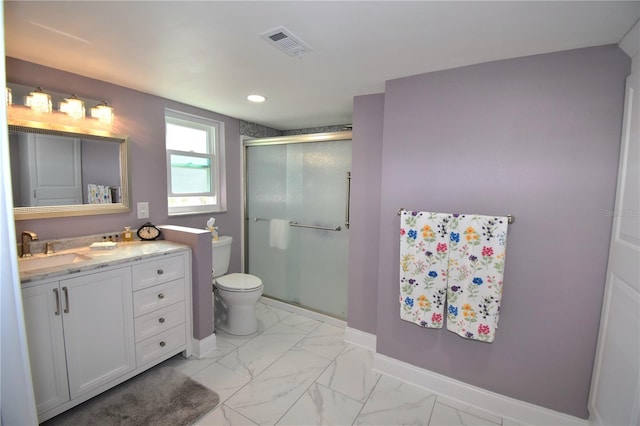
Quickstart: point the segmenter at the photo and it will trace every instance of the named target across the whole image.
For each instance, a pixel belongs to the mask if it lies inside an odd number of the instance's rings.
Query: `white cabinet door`
[[[64,329],[70,392],[72,399],[111,381],[135,368],[135,354],[131,271],[129,267],[60,281],[62,303],[64,310]]]
[[[67,379],[67,375],[62,318],[59,301],[59,283],[55,281],[46,284],[24,289],[22,293],[25,322],[34,390],[38,413],[44,412],[60,405],[70,399]]]

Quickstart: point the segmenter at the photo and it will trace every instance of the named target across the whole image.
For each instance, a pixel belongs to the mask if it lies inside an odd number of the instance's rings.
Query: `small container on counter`
[[[122,234],[122,241],[125,242],[129,242],[133,241],[133,232],[132,232],[130,227],[127,226]]]

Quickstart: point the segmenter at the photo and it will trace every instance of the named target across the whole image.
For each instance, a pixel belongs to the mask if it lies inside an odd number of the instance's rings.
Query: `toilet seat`
[[[219,289],[232,292],[247,292],[259,289],[262,285],[262,281],[257,277],[249,274],[237,273],[233,273],[216,278],[216,285]]]

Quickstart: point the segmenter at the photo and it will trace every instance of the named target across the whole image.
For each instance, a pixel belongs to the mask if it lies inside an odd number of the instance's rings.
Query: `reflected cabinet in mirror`
[[[128,168],[128,141],[126,137],[101,132],[99,136],[87,130],[79,129],[73,132],[56,130],[45,126],[31,127],[16,124],[9,120],[9,136],[10,158],[15,220],[118,213],[130,211]]]

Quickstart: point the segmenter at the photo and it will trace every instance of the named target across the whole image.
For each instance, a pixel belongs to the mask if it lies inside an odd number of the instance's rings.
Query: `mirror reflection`
[[[9,131],[9,138],[13,199],[15,207],[51,206],[57,205],[121,203],[121,191],[119,154],[120,148],[118,143],[111,143],[79,137],[32,133],[21,131]]]
[[[9,125],[9,144],[13,197],[16,219],[24,219],[124,212],[129,210],[127,168],[127,139],[122,137],[106,137],[77,133]]]

